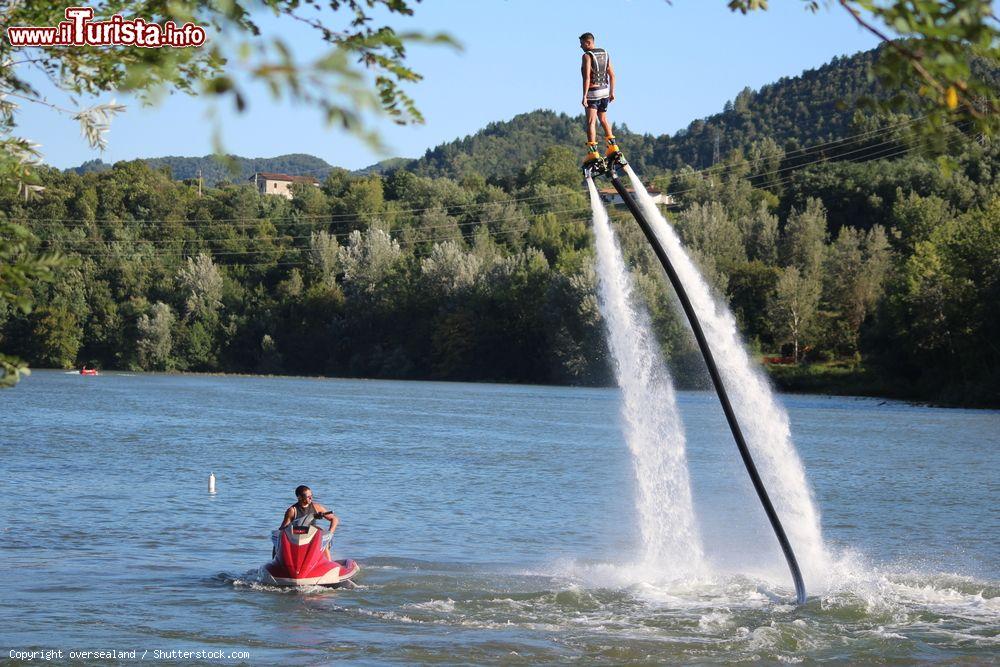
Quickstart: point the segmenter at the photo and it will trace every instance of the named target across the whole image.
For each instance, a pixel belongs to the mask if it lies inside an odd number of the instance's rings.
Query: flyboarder
[[[608,104],[615,100],[615,75],[608,52],[604,49],[595,47],[595,36],[587,31],[579,37],[580,47],[584,51],[581,69],[583,88],[582,104],[586,111],[587,139],[587,155],[583,164],[584,168],[599,163],[602,159],[597,147],[596,126],[597,120],[601,123],[607,144],[606,157],[610,157],[619,150],[606,114]]]

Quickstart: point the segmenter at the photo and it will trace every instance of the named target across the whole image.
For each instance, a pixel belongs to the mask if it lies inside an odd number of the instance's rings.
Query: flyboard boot
[[[599,154],[597,142],[587,142],[587,154],[584,160],[582,167],[585,174],[600,174],[607,172],[607,165],[604,158]]]
[[[614,136],[606,136],[607,147],[605,157],[605,162],[608,168],[615,165],[623,166],[627,163],[620,149]]]

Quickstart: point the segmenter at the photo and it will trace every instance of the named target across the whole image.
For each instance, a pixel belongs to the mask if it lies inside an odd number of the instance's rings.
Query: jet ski
[[[360,566],[353,560],[331,560],[324,551],[332,539],[332,535],[325,533],[314,525],[300,526],[290,524],[284,528],[273,532],[272,537],[274,544],[273,560],[264,566],[266,583],[282,586],[317,586],[339,587],[349,585],[351,579],[360,571]]]

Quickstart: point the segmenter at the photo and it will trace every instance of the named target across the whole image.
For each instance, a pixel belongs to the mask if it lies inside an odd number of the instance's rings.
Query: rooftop
[[[257,172],[248,179],[253,180],[260,178],[274,181],[297,182],[317,185],[321,182],[314,177],[310,176],[291,175],[282,173],[264,172]]]

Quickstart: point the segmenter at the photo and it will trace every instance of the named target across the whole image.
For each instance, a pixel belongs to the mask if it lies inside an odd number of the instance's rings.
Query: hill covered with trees
[[[294,199],[262,195],[244,182],[203,189],[145,161],[121,162],[104,171],[44,172],[45,190],[30,201],[11,195],[0,201],[0,212],[29,229],[32,251],[62,253],[71,261],[58,282],[32,286],[37,307],[32,313],[0,312],[0,346],[38,366],[258,372],[603,385],[611,380],[597,297],[587,200],[581,188],[572,118],[536,111],[490,127],[416,163],[364,174],[331,170],[319,188],[296,184]],[[763,354],[812,363],[775,367],[778,380],[788,387],[873,393],[975,405],[1000,405],[1000,177],[1000,147],[952,128],[945,137],[949,163],[924,153],[907,138],[908,117],[873,118],[843,110],[840,120],[817,120],[818,128],[778,125],[779,114],[746,121],[742,142],[710,169],[698,168],[705,132],[677,136],[661,159],[659,140],[622,132],[626,154],[678,200],[669,213],[690,252],[734,312],[748,341]],[[669,363],[683,386],[704,383],[701,362],[642,234],[621,210],[611,214]],[[508,142],[531,152],[513,173],[515,161],[489,162]],[[735,103],[715,120],[736,123],[741,112]],[[547,149],[518,136],[555,136]],[[840,89],[817,79],[805,90]],[[843,58],[829,66],[829,72],[846,72]],[[818,380],[808,368],[826,369]]]
[[[156,158],[146,158],[141,160],[154,169],[167,167],[172,177],[178,180],[197,179],[200,173],[205,185],[213,186],[223,183],[244,183],[256,172],[274,172],[313,176],[322,180],[334,167],[325,161],[312,155],[297,153],[268,158],[248,158],[232,155],[227,156],[224,160],[213,154],[200,157],[169,156]],[[113,166],[98,159],[85,162],[71,171],[81,174],[106,171]]]
[[[615,127],[622,148],[639,171],[650,176],[685,166],[701,169],[712,166],[717,152],[722,157],[736,150],[746,155],[766,137],[785,152],[797,152],[802,163],[817,155],[830,159],[848,149],[856,160],[859,147],[853,143],[845,148],[836,140],[872,129],[869,118],[857,111],[857,100],[884,97],[870,75],[881,48],[833,59],[828,64],[793,77],[785,77],[758,90],[743,88],[718,114],[695,120],[678,133],[657,135],[632,132],[624,122]],[[418,159],[390,158],[353,172],[361,176],[404,169],[419,175],[460,180],[467,176],[479,176],[508,188],[523,166],[537,159],[539,153],[552,146],[580,148],[585,140],[581,117],[537,109],[505,121],[493,122],[474,134],[434,147]],[[315,176],[321,179],[335,167],[312,155],[291,154],[269,158],[247,158],[230,155],[225,163],[216,156],[146,158],[150,167],[168,166],[175,180],[196,178],[200,169],[207,184],[246,181],[256,170]],[[977,60],[975,72],[1000,90],[1000,72]],[[74,169],[78,174],[111,168],[100,160],[92,160]],[[802,150],[819,145],[821,149]]]
[[[885,97],[873,81],[870,71],[882,48],[842,57],[794,77],[785,77],[756,91],[744,87],[720,113],[691,122],[688,127],[672,135],[637,134],[629,130],[626,124],[616,124],[616,135],[630,161],[645,175],[687,166],[699,169],[712,166],[717,145],[721,157],[735,150],[748,155],[753,145],[768,138],[786,152],[823,144],[822,155],[832,157],[839,150],[837,139],[868,129],[864,115],[855,113],[859,99]],[[582,149],[585,138],[581,117],[541,110],[517,116],[509,121],[492,123],[475,134],[433,148],[407,167],[420,175],[460,178],[468,174],[480,174],[493,181],[508,182],[522,165],[534,160],[538,152],[554,144]],[[1000,72],[977,60],[976,72],[1000,89]]]

